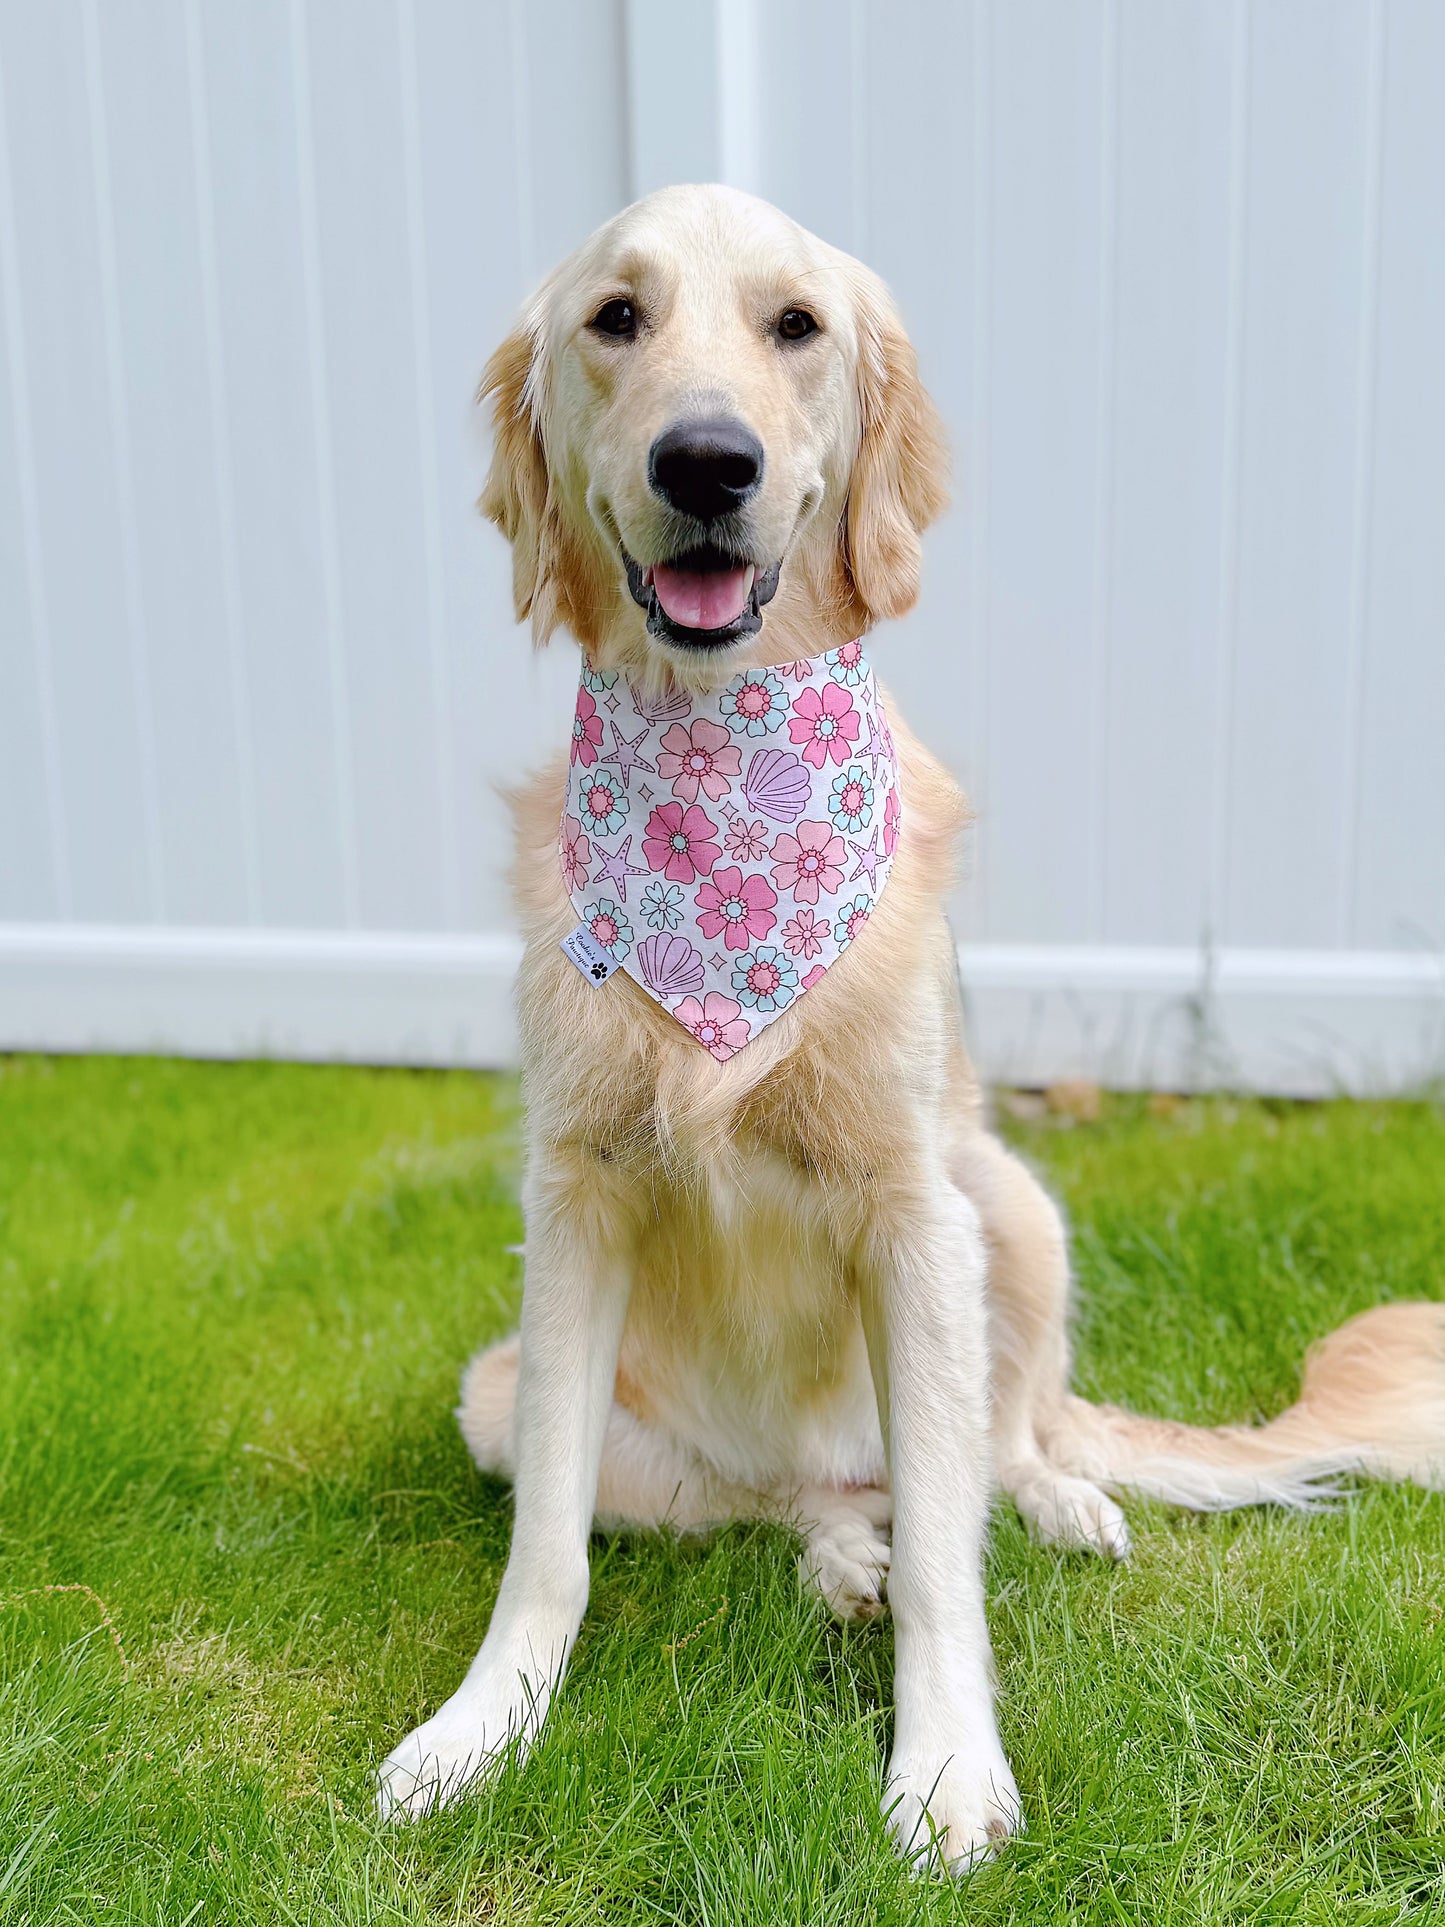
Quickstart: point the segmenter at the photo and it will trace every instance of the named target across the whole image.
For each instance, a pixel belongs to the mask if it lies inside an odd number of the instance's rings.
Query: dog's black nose
[[[652,488],[678,510],[704,523],[740,508],[756,490],[762,474],[764,450],[758,438],[738,420],[721,420],[679,422],[663,432],[653,443],[649,458],[649,480]]]

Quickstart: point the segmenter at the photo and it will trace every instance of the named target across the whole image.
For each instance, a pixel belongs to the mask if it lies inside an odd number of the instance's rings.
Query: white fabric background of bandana
[[[819,979],[856,936],[886,885],[898,839],[901,813],[895,751],[871,667],[856,640],[822,656],[777,668],[745,670],[715,695],[697,699],[676,688],[649,702],[615,672],[598,674],[584,663],[575,710],[560,852],[564,881],[579,920],[613,959],[721,1062],[732,1056]]]

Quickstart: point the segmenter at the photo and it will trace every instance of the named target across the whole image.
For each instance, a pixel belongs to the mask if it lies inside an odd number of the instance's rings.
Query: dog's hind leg
[[[1062,1222],[1052,1200],[1024,1166],[996,1141],[972,1130],[960,1148],[953,1177],[980,1212],[990,1249],[989,1315],[994,1374],[994,1450],[998,1481],[1043,1539],[1123,1557],[1129,1545],[1122,1515],[1110,1493],[1134,1491],[1202,1512],[1271,1503],[1308,1509],[1331,1495],[1331,1480],[1357,1474],[1445,1489],[1445,1306],[1435,1303],[1386,1305],[1359,1315],[1311,1349],[1298,1401],[1267,1424],[1197,1427],[1089,1402],[1068,1392],[1068,1263]]]
[[[520,1333],[514,1333],[476,1353],[463,1372],[460,1403],[455,1414],[469,1450],[482,1472],[510,1480],[514,1472],[514,1412],[520,1357]]]
[[[867,1621],[884,1612],[891,1547],[888,1529],[892,1518],[892,1494],[882,1487],[808,1487],[795,1494],[785,1515],[803,1535],[805,1543],[799,1559],[799,1577],[805,1589],[812,1592],[842,1621]]]
[[[675,1438],[631,1409],[640,1398],[621,1377],[607,1426],[599,1477],[596,1522],[607,1530],[668,1528],[699,1533],[738,1519],[769,1519],[792,1526],[805,1540],[798,1567],[803,1582],[842,1620],[869,1619],[882,1612],[889,1556],[890,1495],[882,1488],[805,1485],[790,1491],[760,1492],[725,1480]],[[513,1472],[513,1418],[520,1344],[515,1334],[477,1353],[465,1372],[457,1415],[465,1441],[481,1470],[509,1480]]]
[[[739,1517],[759,1516],[756,1496],[721,1479],[661,1428],[647,1423],[614,1397],[605,1435],[596,1500],[596,1523],[605,1529],[670,1527],[684,1531],[701,1531]],[[464,1372],[457,1421],[472,1455],[482,1470],[505,1480],[513,1476],[513,1420],[520,1349],[520,1338],[515,1334],[477,1353]]]
[[[988,1295],[993,1395],[993,1440],[997,1481],[1045,1543],[1092,1550],[1114,1559],[1128,1555],[1128,1528],[1119,1505],[1094,1482],[1064,1471],[1050,1459],[1048,1439],[1066,1409],[1070,1364],[1067,1325],[1070,1284],[1066,1234],[1057,1206],[1027,1167],[997,1140],[979,1129],[967,1133],[953,1176],[980,1214],[989,1253]]]

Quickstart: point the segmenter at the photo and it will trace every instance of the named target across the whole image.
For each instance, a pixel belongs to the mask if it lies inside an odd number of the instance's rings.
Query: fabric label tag
[[[597,940],[586,923],[580,923],[560,943],[560,947],[579,970],[590,982],[599,985],[606,981],[617,967],[613,957]]]

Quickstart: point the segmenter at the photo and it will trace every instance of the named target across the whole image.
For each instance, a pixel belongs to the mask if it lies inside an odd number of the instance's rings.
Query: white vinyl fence
[[[576,667],[565,640],[537,660],[510,619],[504,546],[473,512],[486,452],[469,403],[481,362],[545,267],[634,195],[671,179],[727,178],[876,264],[895,287],[955,440],[957,506],[930,539],[923,605],[873,651],[902,708],[962,776],[980,811],[957,913],[976,1052],[990,1073],[1027,1082],[1080,1071],[1123,1083],[1238,1082],[1285,1091],[1406,1087],[1445,1069],[1445,14],[1439,0],[347,0],[343,0],[0,0],[0,1046],[277,1053],[430,1062],[506,1062],[512,961],[499,784],[561,735]]]

